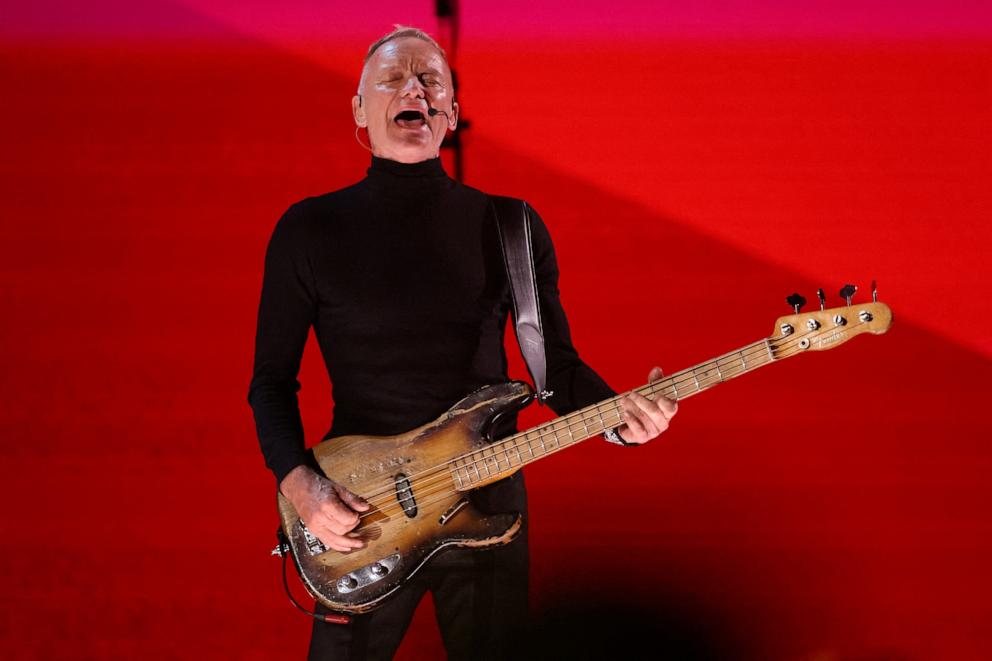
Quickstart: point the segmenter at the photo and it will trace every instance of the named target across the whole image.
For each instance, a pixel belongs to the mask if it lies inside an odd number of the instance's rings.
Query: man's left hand
[[[633,444],[643,444],[658,436],[668,428],[671,419],[677,413],[678,405],[676,401],[667,398],[659,394],[653,400],[633,391],[621,400],[624,424],[616,430],[625,442]],[[648,377],[649,383],[662,379],[663,373],[660,367],[654,367],[649,373]]]

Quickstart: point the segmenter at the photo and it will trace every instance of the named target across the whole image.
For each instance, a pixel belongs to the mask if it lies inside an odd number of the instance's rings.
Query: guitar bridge
[[[304,537],[305,544],[310,555],[318,555],[328,551],[327,547],[314,535],[309,530],[301,518],[299,521],[299,527]]]

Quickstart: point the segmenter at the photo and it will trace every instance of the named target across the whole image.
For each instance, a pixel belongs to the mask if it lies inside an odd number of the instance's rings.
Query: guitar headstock
[[[845,285],[840,291],[840,296],[847,300],[847,305],[824,310],[825,295],[818,289],[821,310],[801,314],[800,310],[806,301],[800,294],[793,294],[785,300],[795,310],[794,314],[781,317],[776,320],[774,332],[768,339],[780,350],[791,349],[790,353],[812,350],[824,350],[831,349],[858,335],[865,333],[880,334],[888,331],[892,321],[892,310],[885,304],[877,301],[875,282],[872,281],[872,302],[854,303],[852,299],[857,289],[854,285]]]

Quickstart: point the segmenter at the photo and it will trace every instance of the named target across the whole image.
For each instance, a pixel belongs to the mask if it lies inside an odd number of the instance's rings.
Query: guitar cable
[[[282,577],[284,588],[289,599],[294,606],[302,612],[319,621],[334,624],[349,624],[351,621],[351,616],[343,614],[322,614],[311,611],[297,601],[293,595],[288,584],[287,567],[287,561],[288,557],[292,552],[286,536],[281,526],[277,530],[277,537],[282,557]]]

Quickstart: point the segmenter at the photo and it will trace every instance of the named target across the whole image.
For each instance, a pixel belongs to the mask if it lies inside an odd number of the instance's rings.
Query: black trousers
[[[486,550],[448,549],[437,555],[400,590],[375,611],[354,616],[348,626],[314,621],[308,657],[311,661],[358,661],[391,659],[398,648],[420,601],[428,590],[433,594],[437,621],[449,660],[506,659],[519,652],[520,639],[525,633],[528,622],[528,579],[529,559],[527,543],[526,500],[522,475],[518,473],[510,478],[473,494],[473,503],[484,512],[517,511],[525,514],[524,528],[516,539],[508,545]],[[328,612],[317,603],[316,612]]]

